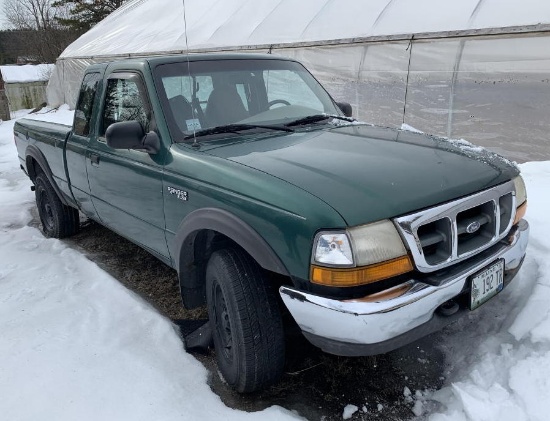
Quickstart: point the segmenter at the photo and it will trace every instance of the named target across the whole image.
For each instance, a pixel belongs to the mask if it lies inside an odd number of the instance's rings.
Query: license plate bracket
[[[474,310],[499,293],[504,287],[504,259],[499,259],[479,271],[470,277],[470,310]]]

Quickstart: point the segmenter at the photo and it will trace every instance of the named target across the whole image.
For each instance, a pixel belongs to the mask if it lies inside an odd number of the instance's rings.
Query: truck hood
[[[365,125],[350,125],[341,127],[293,133],[251,140],[244,138],[232,143],[216,142],[205,146],[203,150],[207,153],[245,165],[286,181],[318,197],[336,210],[350,226],[358,225],[401,215],[474,193],[509,180],[519,173],[518,169],[504,158],[463,141],[456,142],[416,133]]]

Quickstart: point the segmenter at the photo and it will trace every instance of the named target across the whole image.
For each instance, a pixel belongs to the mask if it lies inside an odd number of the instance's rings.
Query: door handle
[[[96,165],[97,166],[99,165],[100,157],[100,156],[94,153],[91,153],[90,156],[91,163]]]

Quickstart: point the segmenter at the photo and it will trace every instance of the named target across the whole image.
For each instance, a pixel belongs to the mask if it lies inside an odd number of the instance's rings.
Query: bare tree
[[[52,0],[6,0],[4,4],[4,12],[7,20],[13,29],[26,30],[32,29],[37,30],[43,30],[56,29],[57,25],[57,18],[66,17],[66,8],[60,7],[52,7]]]
[[[79,35],[76,31],[68,30],[60,26],[57,19],[63,19],[68,17],[69,11],[67,6],[53,6],[53,0],[5,0],[4,7],[4,13],[11,28],[20,31],[24,34],[24,46],[28,56],[42,62],[54,62],[55,60],[68,44],[74,40]]]

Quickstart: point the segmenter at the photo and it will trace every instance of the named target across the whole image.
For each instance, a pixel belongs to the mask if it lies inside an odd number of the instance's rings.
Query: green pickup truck
[[[283,371],[285,359],[285,327],[297,324],[308,340],[328,353],[358,357],[388,352],[439,329],[498,294],[516,274],[523,262],[530,229],[523,217],[527,206],[525,186],[516,166],[496,154],[427,135],[355,122],[349,103],[337,103],[299,62],[267,55],[210,54],[131,59],[90,66],[85,72],[72,127],[26,119],[15,123],[15,139],[21,165],[32,181],[44,235],[61,238],[78,232],[80,212],[143,247],[178,272],[183,304],[189,308],[206,305],[219,369],[229,384],[241,393],[255,391],[274,383]]]

